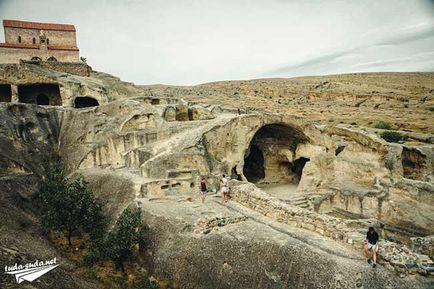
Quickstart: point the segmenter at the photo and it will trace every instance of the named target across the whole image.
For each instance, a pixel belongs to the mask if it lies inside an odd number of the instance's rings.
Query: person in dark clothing
[[[202,203],[204,203],[207,191],[207,187],[205,178],[203,177],[202,176],[200,183],[200,191]]]
[[[368,263],[371,264],[371,262],[374,268],[376,267],[376,263],[378,248],[378,242],[379,238],[378,234],[373,227],[369,227],[367,234],[367,235],[364,248],[365,254],[368,258]],[[372,261],[371,258],[371,252],[372,254]]]

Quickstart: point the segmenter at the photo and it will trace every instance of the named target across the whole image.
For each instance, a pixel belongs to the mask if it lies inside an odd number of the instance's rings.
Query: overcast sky
[[[384,71],[434,71],[434,0],[176,0],[0,0],[0,19],[13,19],[44,22],[70,23],[76,26],[80,53],[94,69],[110,73],[138,84],[162,83],[167,84],[196,84],[209,81],[326,74],[353,72]]]

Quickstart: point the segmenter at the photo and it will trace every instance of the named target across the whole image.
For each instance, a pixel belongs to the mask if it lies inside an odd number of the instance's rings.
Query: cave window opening
[[[48,105],[50,104],[49,97],[47,95],[43,94],[39,94],[36,98],[36,104],[41,105]]]
[[[60,93],[59,85],[55,84],[43,84],[37,83],[39,84],[32,84],[18,85],[18,101],[22,103],[29,103],[43,105],[62,105],[62,101]]]
[[[191,120],[189,121],[194,120],[193,113],[192,109],[188,108],[188,119]]]
[[[160,99],[156,98],[152,98],[154,99],[151,99],[151,105],[159,105],[160,103]]]
[[[345,146],[343,145],[341,145],[337,147],[335,151],[335,156],[338,156],[345,148]]]
[[[11,85],[7,84],[2,84],[4,85],[0,85],[0,102],[11,102],[11,98],[12,94]]]
[[[99,102],[95,99],[91,97],[76,97],[74,100],[74,107],[77,108],[82,108],[99,106]]]

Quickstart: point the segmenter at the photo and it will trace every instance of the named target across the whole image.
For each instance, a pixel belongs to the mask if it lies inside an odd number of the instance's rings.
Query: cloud
[[[300,75],[323,74],[358,71],[407,70],[426,70],[431,62],[424,53],[432,51],[434,46],[433,37],[434,1],[422,0],[373,0],[353,1],[331,0],[324,1],[316,0],[166,0],[162,1],[140,0],[117,1],[113,0],[40,0],[36,1],[22,0],[0,0],[0,19],[19,19],[31,21],[73,23],[77,29],[77,37],[81,55],[86,57],[94,69],[107,72],[137,83],[195,84],[209,81],[266,77],[286,77]],[[408,62],[393,62],[393,59],[408,59]],[[415,60],[414,55],[421,55]]]
[[[389,67],[393,64],[400,64],[403,70],[407,70],[406,66],[411,63],[411,69],[417,69],[414,62],[421,64],[419,69],[424,70],[432,71],[433,68],[432,61],[434,53],[434,22],[424,22],[412,25],[394,31],[395,35],[391,35],[384,39],[350,48],[338,49],[335,51],[294,64],[287,65],[265,73],[265,75],[272,75],[283,74],[298,75],[311,72],[328,70],[334,73],[341,71],[359,71],[356,69],[362,69],[365,71],[381,71],[381,68]],[[408,48],[410,45],[410,49],[405,49],[400,54],[400,48]],[[424,61],[432,64],[430,65],[423,65]],[[390,54],[391,49],[395,52]],[[383,30],[382,35],[385,35]]]

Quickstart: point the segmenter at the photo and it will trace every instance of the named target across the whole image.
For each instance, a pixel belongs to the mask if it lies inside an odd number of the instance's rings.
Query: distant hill
[[[189,86],[145,85],[141,86],[148,94],[181,97],[188,101],[212,104],[220,104],[233,107],[257,109],[292,114],[311,120],[331,124],[344,123],[371,126],[379,120],[387,121],[396,129],[429,133],[434,133],[434,73],[426,73],[412,72],[394,73],[362,73],[306,77],[265,79],[230,81],[222,81]]]

